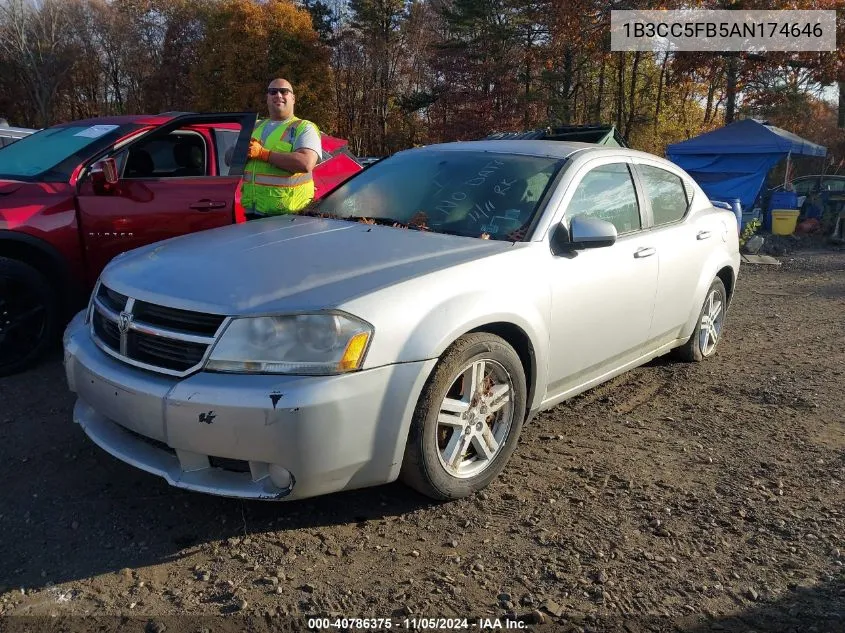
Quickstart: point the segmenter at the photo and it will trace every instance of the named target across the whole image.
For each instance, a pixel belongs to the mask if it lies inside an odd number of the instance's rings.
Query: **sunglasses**
[[[291,89],[287,88],[268,88],[266,91],[268,95],[282,94],[284,96],[294,93]]]

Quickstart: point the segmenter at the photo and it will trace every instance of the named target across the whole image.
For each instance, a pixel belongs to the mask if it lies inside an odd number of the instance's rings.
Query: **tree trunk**
[[[726,83],[726,97],[727,99],[725,111],[725,125],[731,124],[734,120],[736,111],[736,97],[738,73],[738,57],[735,53],[728,57]]]
[[[601,57],[601,62],[596,99],[592,118],[595,123],[600,123],[601,121],[602,103],[605,84],[605,73],[607,56],[603,51]]]
[[[623,135],[627,143],[629,138],[633,121],[636,111],[636,95],[637,73],[640,60],[642,55],[641,51],[635,51],[631,75],[629,97],[628,114]]]
[[[659,77],[658,89],[655,108],[654,121],[654,130],[657,131],[664,83],[667,64],[669,57],[668,51],[664,56]]]
[[[563,79],[562,94],[561,120],[563,125],[570,125],[572,118],[572,110],[571,106],[573,53],[571,47],[567,46],[564,51]]]
[[[526,61],[525,66],[525,78],[523,112],[523,128],[527,130],[530,124],[531,114],[530,110],[531,76],[531,66],[530,43],[527,48],[525,57]]]
[[[713,107],[713,101],[715,94],[716,79],[717,75],[715,67],[712,67],[709,77],[709,84],[704,116],[704,123],[707,124],[711,120],[711,111]],[[715,111],[713,111],[712,116],[715,116]]]
[[[617,129],[621,130],[624,113],[624,87],[625,53],[620,51],[617,57],[617,75],[616,98],[616,125]]]
[[[838,81],[839,93],[838,120],[838,128],[845,128],[845,81]]]

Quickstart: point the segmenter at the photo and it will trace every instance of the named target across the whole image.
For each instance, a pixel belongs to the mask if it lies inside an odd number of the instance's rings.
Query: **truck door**
[[[154,128],[142,136],[98,159],[111,158],[116,162],[118,181],[109,187],[98,186],[91,174],[97,167],[96,162],[88,166],[79,180],[76,199],[81,234],[91,282],[95,281],[104,266],[119,253],[172,237],[231,224],[235,221],[235,202],[244,168],[249,140],[256,118],[255,113],[185,114]]]

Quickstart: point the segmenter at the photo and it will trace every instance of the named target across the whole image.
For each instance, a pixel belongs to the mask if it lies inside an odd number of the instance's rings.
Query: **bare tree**
[[[0,5],[0,52],[14,64],[37,109],[38,122],[42,127],[51,124],[55,94],[72,68],[73,57],[70,53],[72,46],[70,34],[69,4],[60,0],[4,0]]]

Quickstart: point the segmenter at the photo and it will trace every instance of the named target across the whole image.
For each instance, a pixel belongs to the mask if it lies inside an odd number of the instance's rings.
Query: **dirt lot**
[[[845,631],[845,251],[817,250],[784,255],[782,267],[744,266],[722,346],[713,360],[692,366],[661,359],[541,415],[527,430],[506,474],[484,493],[462,502],[434,505],[398,484],[295,503],[249,503],[181,492],[114,459],[92,444],[71,420],[72,399],[66,388],[59,355],[35,371],[0,381],[0,615],[0,629],[66,630],[96,627],[82,615],[110,616],[96,621],[98,630],[271,630],[296,621],[285,614],[394,618],[394,630],[406,617],[522,618],[536,630]],[[24,615],[58,617],[30,621]]]

